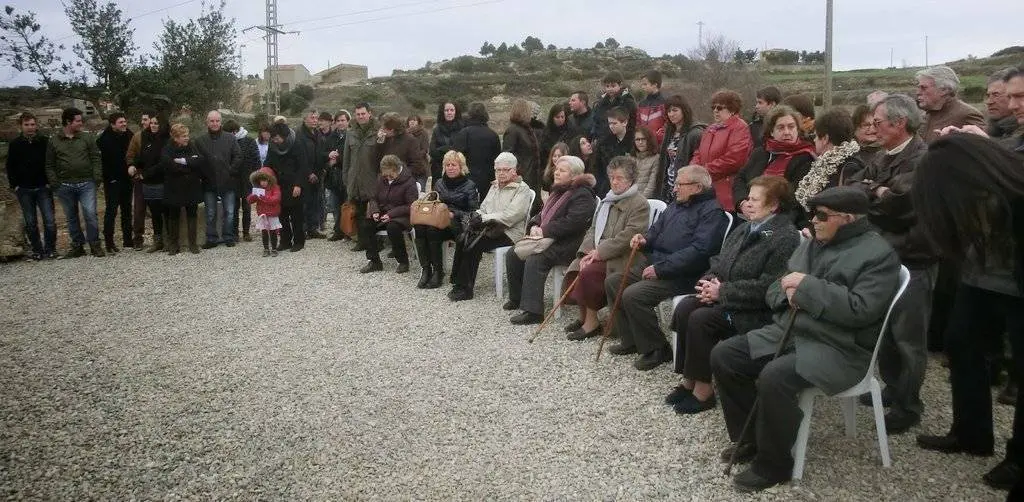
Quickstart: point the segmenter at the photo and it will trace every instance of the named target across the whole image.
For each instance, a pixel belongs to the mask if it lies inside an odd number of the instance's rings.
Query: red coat
[[[256,209],[257,215],[265,215],[269,217],[276,217],[280,215],[282,194],[274,172],[270,167],[263,167],[251,174],[250,179],[254,188],[260,187],[260,180],[266,180],[269,182],[264,196],[259,196],[249,194],[247,197],[248,202],[256,204]]]
[[[710,125],[704,132],[698,149],[689,163],[706,167],[711,176],[718,201],[723,208],[735,208],[732,191],[735,176],[746,163],[753,149],[753,145],[747,124],[738,115],[734,115],[721,124]]]

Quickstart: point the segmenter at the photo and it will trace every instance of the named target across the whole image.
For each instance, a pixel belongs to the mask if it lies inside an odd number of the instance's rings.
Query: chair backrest
[[[866,377],[869,377],[874,374],[877,363],[877,358],[879,349],[882,343],[882,339],[887,328],[891,313],[895,305],[906,291],[910,280],[910,275],[909,271],[906,267],[901,265],[899,273],[900,284],[898,289],[892,300],[884,318],[883,323],[879,332],[879,336],[874,348],[873,353]]]
[[[727,211],[723,211],[727,218],[727,224],[724,235],[722,244],[724,247],[725,240],[732,229],[735,220],[733,214]]]
[[[650,229],[660,216],[667,208],[667,203],[661,200],[655,199],[646,199],[649,207],[649,220],[648,229]]]

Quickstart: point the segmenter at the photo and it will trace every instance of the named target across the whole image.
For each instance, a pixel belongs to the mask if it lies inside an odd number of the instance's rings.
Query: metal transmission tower
[[[267,46],[267,66],[266,72],[267,90],[264,101],[266,114],[273,116],[279,114],[280,87],[278,77],[278,35],[284,34],[297,33],[297,31],[287,32],[281,30],[277,18],[278,11],[277,0],[266,0],[266,25],[260,26],[252,26],[243,30],[243,33],[253,29],[259,29],[266,33],[265,38]]]

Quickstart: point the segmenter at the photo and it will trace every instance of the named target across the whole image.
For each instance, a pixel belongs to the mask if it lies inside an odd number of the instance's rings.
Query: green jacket
[[[93,136],[83,132],[76,133],[71,139],[61,132],[52,137],[48,143],[45,166],[49,182],[53,184],[66,183],[78,183],[88,181],[99,182],[102,178],[102,167],[100,151]]]
[[[790,350],[795,350],[797,373],[830,396],[836,394],[858,383],[866,374],[883,319],[899,285],[900,260],[894,249],[872,227],[866,217],[840,228],[835,237],[825,244],[812,240],[802,243],[789,259],[788,270],[807,274],[796,290],[794,301],[799,307],[793,327]],[[751,358],[758,358],[774,354],[788,322],[788,301],[779,281],[775,281],[766,292],[767,304],[775,311],[773,323],[747,334]]]
[[[377,125],[375,120],[371,119],[364,127],[354,122],[347,134],[343,155],[343,178],[349,199],[355,201],[368,201],[374,198],[376,194],[379,166],[375,162]]]

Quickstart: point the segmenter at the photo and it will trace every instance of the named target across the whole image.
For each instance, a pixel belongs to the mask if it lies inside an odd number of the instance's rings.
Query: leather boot
[[[426,285],[426,289],[435,289],[441,287],[444,277],[444,256],[442,242],[438,241],[430,241],[428,245],[430,265],[432,269],[429,280]]]
[[[197,221],[196,217],[187,217],[188,244],[190,253],[196,254],[200,254],[200,249],[197,243]]]
[[[154,236],[153,242],[151,246],[145,249],[146,253],[152,253],[160,251],[164,249],[164,245],[162,235],[156,233]]]
[[[91,254],[96,257],[104,257],[105,255],[103,248],[101,245],[100,241],[89,242],[89,246]]]
[[[173,210],[168,212],[166,227],[164,246],[169,255],[175,255],[179,253],[180,249],[180,208],[175,207]]]
[[[428,258],[428,254],[429,252],[426,238],[417,238],[415,241],[416,252],[422,268],[421,276],[417,284],[418,289],[425,289],[431,277],[431,262]]]

